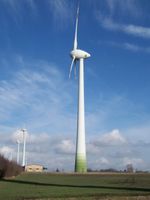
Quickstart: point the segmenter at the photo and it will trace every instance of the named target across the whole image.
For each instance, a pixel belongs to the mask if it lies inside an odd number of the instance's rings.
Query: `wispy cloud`
[[[128,43],[123,43],[122,47],[128,50],[136,52],[139,51],[143,51],[144,49],[137,45]]]
[[[12,17],[17,25],[21,22],[24,16],[24,12],[25,8],[28,9],[28,13],[33,17],[37,16],[38,10],[38,6],[37,8],[36,1],[34,0],[29,0],[23,1],[15,0],[11,1],[13,0],[2,0],[0,3],[4,5],[7,9],[9,13]]]
[[[149,39],[150,37],[150,28],[148,27],[139,26],[131,24],[121,24],[113,22],[114,21],[110,18],[106,18],[99,15],[98,20],[99,18],[99,21],[103,27],[109,30],[115,31],[119,31],[133,36]]]
[[[104,42],[104,41],[102,42],[108,45],[112,45],[111,46],[120,48],[134,52],[137,52],[150,53],[150,47],[146,47],[142,46],[132,43],[127,42],[123,43],[121,43],[110,41]]]
[[[9,12],[9,13],[13,18],[17,25],[24,17],[24,12],[28,11],[29,15],[32,19],[32,17],[34,18],[39,16],[40,10],[41,8],[36,0],[28,0],[24,1],[16,0],[2,0],[2,2],[1,3],[6,7]],[[70,1],[66,0],[44,0],[46,1],[42,2],[42,6],[46,7],[45,8],[45,11],[51,15],[55,23],[59,21],[59,27],[65,24],[72,18],[72,14],[71,10],[72,8],[72,4]]]
[[[114,129],[112,132],[105,134],[99,139],[95,142],[95,144],[101,146],[106,145],[104,146],[119,145],[123,145],[127,143],[126,139],[123,137],[119,131],[120,130]]]
[[[18,0],[12,0],[14,1],[8,0],[2,0],[3,3],[6,3],[4,4],[8,6],[15,12],[17,12],[20,6],[20,4]]]
[[[27,123],[29,127],[30,125],[35,128],[39,128],[43,126],[47,126],[51,124],[51,130],[59,131],[63,127],[67,126],[68,120],[70,121],[70,128],[74,118],[69,113],[65,115],[63,113],[67,111],[64,108],[70,104],[73,100],[69,91],[71,91],[71,87],[64,81],[63,76],[58,69],[54,66],[50,64],[38,61],[40,62],[34,62],[32,66],[37,66],[37,70],[33,71],[29,69],[31,64],[25,63],[26,69],[20,70],[13,74],[9,81],[4,80],[0,82],[0,110],[1,112],[0,117],[1,121],[9,121],[14,115],[13,120],[10,124],[15,124],[15,121],[18,121],[18,126],[22,125],[19,123]],[[69,119],[65,122],[66,115]],[[42,72],[38,71],[42,69]],[[57,120],[60,122],[57,124]]]
[[[2,2],[13,11],[11,12],[14,12],[14,14],[19,14],[17,13],[21,12],[21,10],[24,5],[24,4],[28,5],[31,9],[35,11],[37,7],[36,6],[36,1],[34,0],[25,0],[27,1],[13,0],[14,1],[10,0],[3,0],[0,2]]]
[[[35,0],[28,0],[26,1],[28,5],[29,5],[32,10],[36,12],[37,8],[37,6]]]
[[[140,7],[139,2],[136,0],[126,0],[124,3],[124,0],[106,0],[106,2],[110,11],[111,15],[114,15],[116,11],[118,11],[119,10],[121,15],[130,15],[134,17],[138,17],[141,16],[142,13]]]
[[[9,80],[2,80],[0,83],[0,121],[8,125],[6,126],[19,127],[25,124],[34,131],[37,130],[40,132],[49,131],[57,133],[63,130],[63,132],[74,132],[76,125],[76,97],[75,95],[77,90],[76,85],[69,81],[66,81],[63,74],[58,67],[54,66],[53,64],[42,61],[34,61],[26,62],[22,57],[18,56],[15,62],[14,66],[23,66],[21,67],[17,67],[16,73],[11,73]],[[89,135],[94,132],[96,132],[101,129],[101,132],[105,127],[107,121],[111,119],[111,125],[115,112],[115,117],[128,115],[131,111],[134,106],[131,103],[125,96],[121,95],[114,95],[107,98],[97,99],[92,107],[92,112],[90,111],[91,105],[87,105],[86,113],[86,117],[87,131]],[[128,109],[125,111],[120,108],[125,107],[128,105]],[[34,71],[30,69],[34,67]]]
[[[72,7],[72,3],[67,0],[54,0],[56,1],[51,0],[47,0],[48,4],[49,4],[49,8],[53,17],[55,23],[59,21],[59,25],[63,25],[66,24],[67,21],[71,21],[70,20],[72,17],[72,11],[71,13]]]

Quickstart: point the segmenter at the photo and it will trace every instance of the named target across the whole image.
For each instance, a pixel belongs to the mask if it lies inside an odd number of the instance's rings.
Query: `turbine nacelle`
[[[79,49],[74,49],[76,50],[72,50],[70,54],[72,58],[77,59],[81,59],[81,58],[85,59],[89,57],[90,57],[92,56],[88,53],[84,51]]]

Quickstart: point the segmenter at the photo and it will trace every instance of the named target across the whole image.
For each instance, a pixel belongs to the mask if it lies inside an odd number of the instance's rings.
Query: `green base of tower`
[[[87,166],[85,157],[77,155],[76,157],[75,166],[75,172],[84,173],[88,172],[87,171]]]

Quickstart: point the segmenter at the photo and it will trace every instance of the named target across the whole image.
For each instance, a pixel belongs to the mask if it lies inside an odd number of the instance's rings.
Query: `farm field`
[[[12,200],[35,199],[46,200],[50,199],[65,200],[63,199],[73,200],[77,199],[86,200],[91,200],[95,199],[96,200],[100,199],[105,200],[103,199],[116,200],[131,200],[129,199],[136,200],[134,199],[142,200],[146,200],[150,199],[150,174],[82,174],[84,175],[78,174],[63,174],[57,173],[59,174],[45,173],[24,173],[16,178],[12,178],[0,180],[0,200]]]

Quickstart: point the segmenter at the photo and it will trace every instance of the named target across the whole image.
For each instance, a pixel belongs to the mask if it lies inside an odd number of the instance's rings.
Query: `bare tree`
[[[15,176],[21,173],[23,169],[22,168],[22,167],[15,162],[14,161],[10,161],[7,159],[3,157],[5,156],[0,155],[0,178],[7,177]]]
[[[133,173],[134,171],[133,165],[132,164],[128,164],[126,167],[126,171],[129,173]]]

